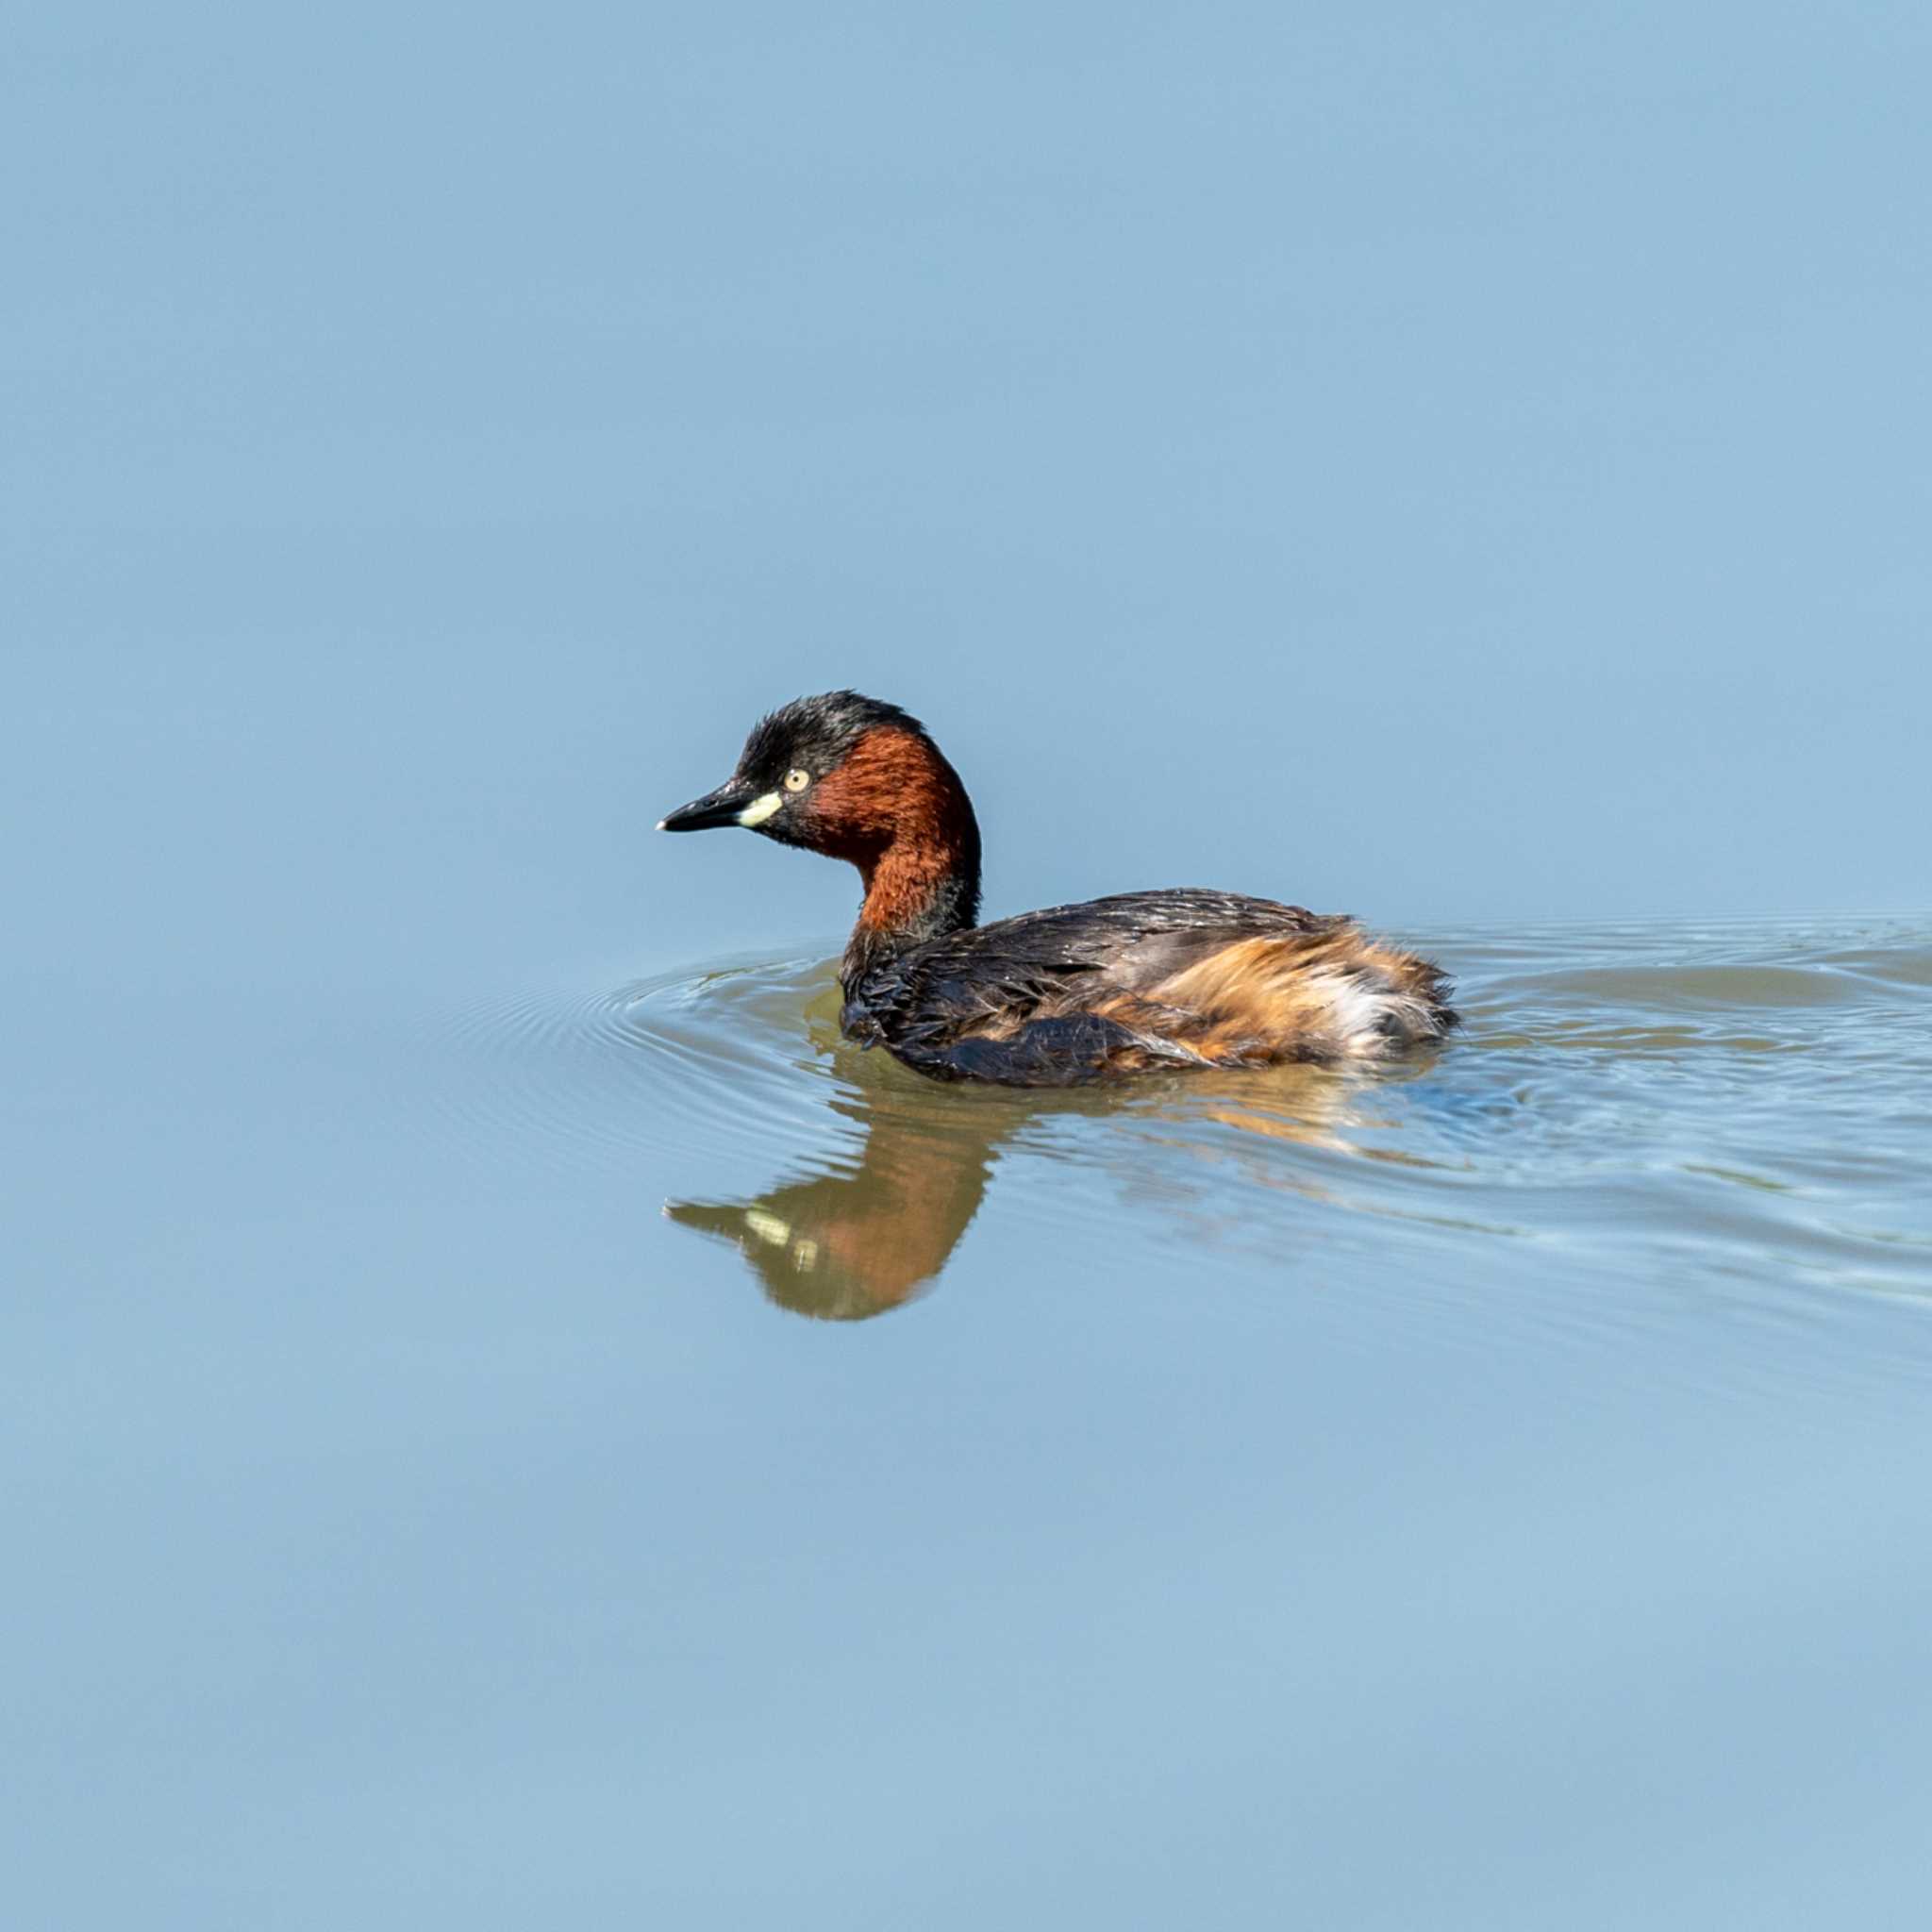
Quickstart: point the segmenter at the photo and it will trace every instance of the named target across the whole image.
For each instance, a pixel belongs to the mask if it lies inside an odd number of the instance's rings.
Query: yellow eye
[[[810,782],[810,774],[803,769],[795,768],[789,772],[784,781],[786,791],[795,793],[804,791]]]

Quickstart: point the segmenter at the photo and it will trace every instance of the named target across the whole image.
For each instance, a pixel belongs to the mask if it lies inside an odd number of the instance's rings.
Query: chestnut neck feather
[[[849,989],[875,966],[905,950],[975,924],[979,896],[980,841],[974,811],[958,774],[927,739],[909,731],[885,725],[866,732],[838,768],[820,781],[812,807],[819,849],[850,861],[859,870],[866,894],[841,966],[841,978]]]

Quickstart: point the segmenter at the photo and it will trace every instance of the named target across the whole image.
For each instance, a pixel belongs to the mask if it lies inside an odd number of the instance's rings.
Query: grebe
[[[964,785],[920,723],[897,707],[845,691],[796,700],[758,723],[726,783],[665,817],[659,830],[692,831],[736,825],[855,864],[864,883],[864,902],[841,964],[842,1032],[862,1046],[883,1045],[906,1066],[934,1078],[1031,1087],[1069,1086],[1146,1070],[1372,1061],[1443,1037],[1457,1023],[1445,976],[1431,962],[1372,940],[1347,916],[1319,916],[1298,907],[1194,887],[1131,893],[1047,908],[978,927],[981,838]]]

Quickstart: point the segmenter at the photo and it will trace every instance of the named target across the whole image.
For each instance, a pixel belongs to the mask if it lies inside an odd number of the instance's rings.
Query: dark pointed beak
[[[712,791],[675,809],[659,822],[658,829],[672,832],[688,832],[730,826],[739,824],[741,813],[754,802],[755,794],[751,787],[736,782],[728,782]]]

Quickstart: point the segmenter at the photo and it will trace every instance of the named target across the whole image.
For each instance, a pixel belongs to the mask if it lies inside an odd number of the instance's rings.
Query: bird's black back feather
[[[848,989],[843,1023],[854,1037],[890,1044],[903,1058],[928,1057],[947,1051],[961,1034],[995,1016],[1023,1020],[1078,983],[1109,992],[1138,992],[1223,946],[1264,935],[1305,935],[1342,929],[1348,919],[1316,915],[1300,907],[1208,889],[1183,888],[1121,894],[1042,909],[949,935],[881,961]],[[1057,1038],[1038,1044],[1067,1052],[1076,1041]]]

